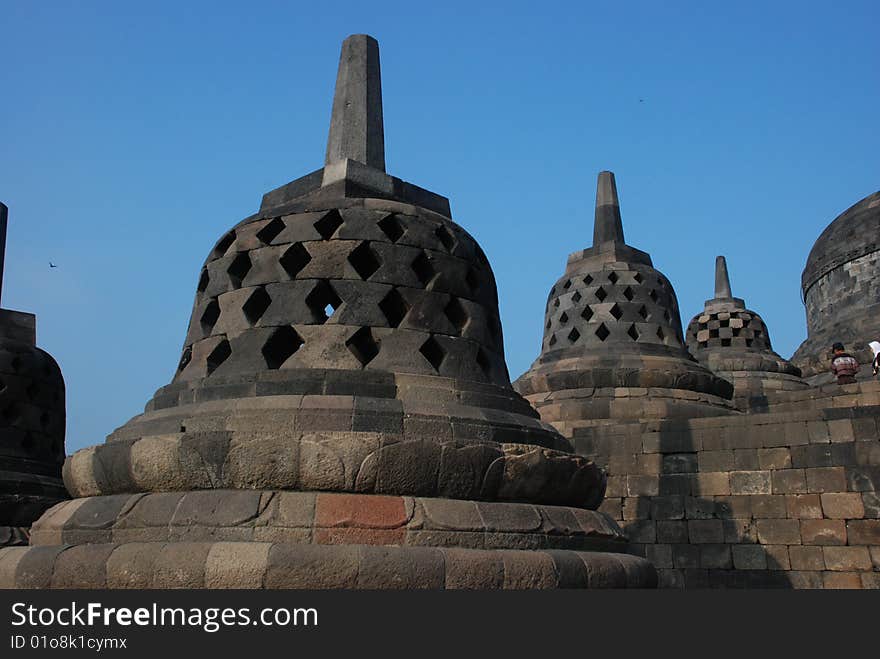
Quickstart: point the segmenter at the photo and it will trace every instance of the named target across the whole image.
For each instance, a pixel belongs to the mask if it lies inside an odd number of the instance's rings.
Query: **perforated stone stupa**
[[[611,172],[601,172],[598,178],[593,247],[570,254],[565,272],[551,289],[546,308],[542,352],[530,369],[515,382],[516,389],[534,405],[544,421],[550,422],[566,436],[571,436],[572,429],[602,420],[707,416],[729,412],[732,386],[696,362],[684,347],[678,303],[669,279],[653,267],[650,255],[625,244],[615,179]]]
[[[0,308],[0,546],[27,544],[30,526],[45,510],[67,497],[61,478],[61,466],[64,460],[65,408],[65,389],[61,372],[55,360],[47,353],[36,346],[36,317],[32,314]],[[8,215],[8,208],[0,202],[0,291],[2,287]]]
[[[604,498],[605,473],[581,456],[512,389],[504,360],[495,282],[488,261],[472,237],[451,219],[448,200],[385,173],[378,43],[360,34],[343,43],[324,167],[264,195],[260,210],[223,235],[204,262],[182,354],[172,382],[158,390],[143,413],[112,433],[104,444],[77,452],[65,463],[64,481],[76,499],[51,510],[34,526],[31,548],[0,555],[0,585],[45,587],[500,588],[646,586],[656,583],[656,573],[646,560],[622,553],[627,544],[617,524],[594,510]]]
[[[739,406],[766,405],[766,394],[770,392],[799,390],[809,387],[800,377],[800,370],[773,351],[768,330],[760,315],[746,308],[744,300],[732,296],[725,256],[717,256],[715,268],[715,297],[705,302],[704,311],[693,318],[687,327],[687,348],[703,364],[718,375],[734,384],[734,394]]]

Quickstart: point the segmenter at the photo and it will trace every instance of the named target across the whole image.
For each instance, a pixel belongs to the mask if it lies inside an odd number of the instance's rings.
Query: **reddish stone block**
[[[319,528],[324,527],[348,527],[364,529],[394,529],[404,526],[408,520],[408,515],[403,497],[372,495],[342,494],[318,493],[316,503],[315,526]]]
[[[852,571],[869,571],[873,569],[873,565],[869,551],[867,547],[842,546],[825,546],[823,550],[826,567],[829,570],[841,572]]]
[[[789,550],[791,569],[795,570],[816,571],[825,570],[824,555],[821,547],[815,546],[791,546]]]
[[[843,492],[847,492],[847,485],[844,467],[816,467],[806,469],[807,488],[809,493]]]
[[[847,536],[845,522],[841,520],[812,519],[800,521],[803,544],[810,545],[846,545]]]
[[[798,520],[788,519],[760,519],[756,521],[759,543],[767,545],[796,545],[801,544],[801,540],[800,525]]]
[[[825,572],[823,575],[823,587],[827,589],[862,589],[862,583],[860,574],[851,572],[847,573]]]
[[[372,545],[405,545],[406,529],[402,527],[395,529],[347,528],[318,528],[314,530],[313,538],[314,544],[339,545],[353,545],[357,544]]]
[[[859,519],[864,517],[864,510],[861,493],[839,493],[825,493],[821,495],[821,500],[824,516],[831,519]]]
[[[803,469],[785,469],[771,472],[771,480],[772,490],[774,494],[781,494],[804,493],[807,491],[805,475]]]

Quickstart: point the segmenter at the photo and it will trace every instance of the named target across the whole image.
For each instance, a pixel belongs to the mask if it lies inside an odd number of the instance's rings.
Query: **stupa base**
[[[281,491],[210,490],[92,497],[63,502],[46,513],[32,528],[31,546],[0,549],[0,588],[305,588],[377,589],[444,588],[486,589],[656,587],[656,571],[645,559],[626,554],[627,541],[617,524],[604,513],[569,507],[395,496]]]

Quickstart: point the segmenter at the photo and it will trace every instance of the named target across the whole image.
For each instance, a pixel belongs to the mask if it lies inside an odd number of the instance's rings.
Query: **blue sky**
[[[68,452],[97,442],[141,409],[155,389],[169,382],[179,357],[201,264],[213,243],[228,228],[257,209],[262,193],[322,165],[340,42],[350,33],[372,33],[381,47],[388,172],[451,198],[453,217],[481,243],[493,266],[498,284],[508,363],[513,378],[528,367],[540,348],[544,302],[569,253],[590,245],[596,172],[607,168],[616,173],[628,243],[649,252],[676,288],[685,324],[711,295],[714,256],[727,254],[734,292],[765,317],[777,351],[788,358],[807,333],[798,281],[812,243],[835,216],[880,186],[878,2],[606,2],[536,3],[32,2],[1,0],[3,42],[0,63],[0,197],[11,209],[3,306],[38,314],[38,344],[56,356],[68,386]]]

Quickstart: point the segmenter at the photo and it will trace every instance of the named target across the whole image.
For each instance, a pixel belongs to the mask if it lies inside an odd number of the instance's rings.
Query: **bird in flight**
[[[51,268],[55,268],[57,267],[54,263],[50,261],[49,263],[49,267]]]

